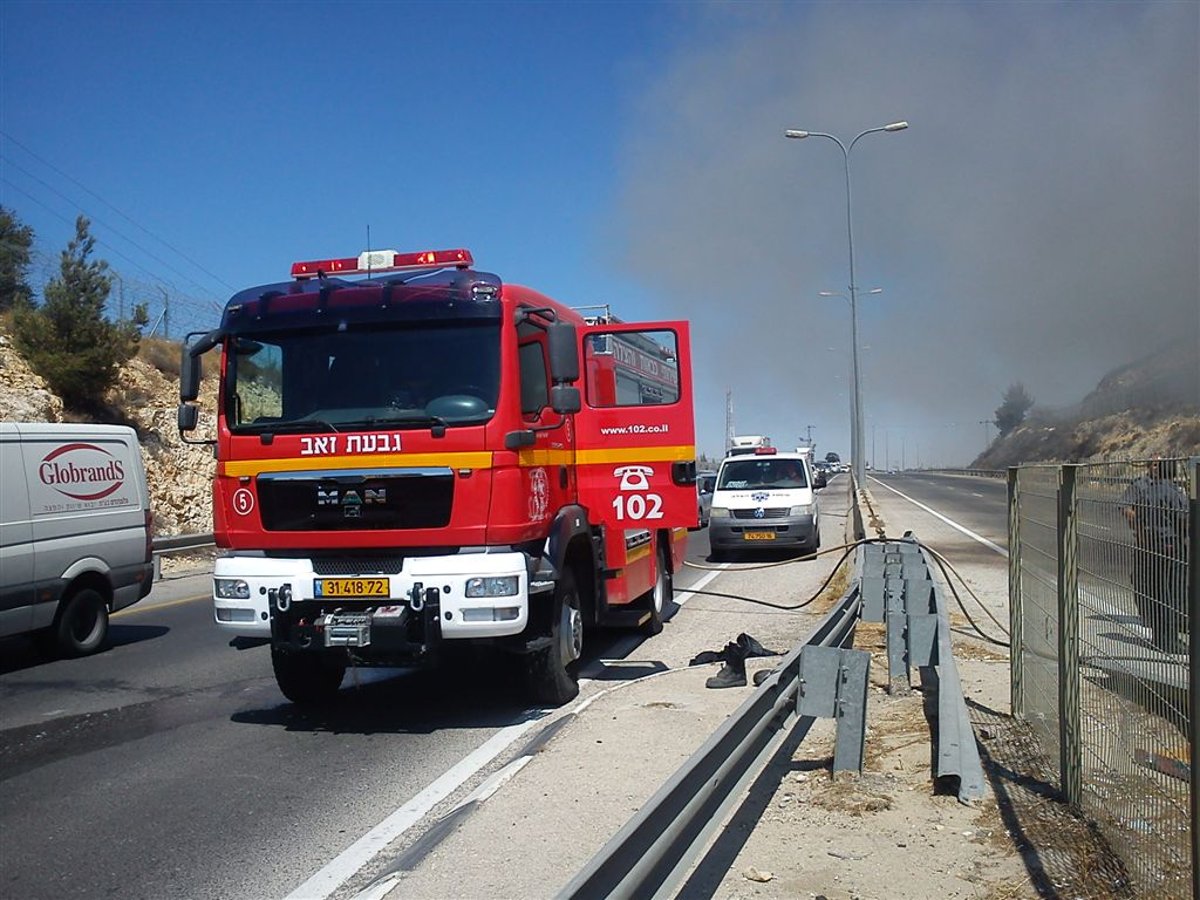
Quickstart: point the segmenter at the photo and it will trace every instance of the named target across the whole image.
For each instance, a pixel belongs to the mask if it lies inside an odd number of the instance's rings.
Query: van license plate
[[[386,597],[390,596],[390,583],[388,578],[327,578],[314,580],[314,597],[319,599],[324,598],[343,598]]]
[[[747,531],[742,534],[745,541],[767,541],[776,539],[776,533],[773,531]]]

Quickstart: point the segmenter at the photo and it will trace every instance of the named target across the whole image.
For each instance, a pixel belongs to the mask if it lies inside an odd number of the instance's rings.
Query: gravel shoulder
[[[872,652],[866,762],[862,776],[832,775],[834,722],[818,721],[802,742],[786,741],[735,811],[678,896],[851,900],[919,898],[1030,898],[1042,896],[1123,897],[1121,866],[1088,826],[1055,800],[1052,772],[1022,724],[1009,718],[1008,650],[968,634],[968,614],[998,640],[1004,637],[982,608],[1007,625],[1007,563],[1003,558],[904,501],[877,495],[871,498],[875,524],[891,537],[910,530],[945,556],[975,593],[953,617],[955,656],[987,776],[988,794],[970,806],[958,802],[955,786],[934,783],[931,725],[937,706],[914,670],[912,693],[889,694],[883,627],[860,625],[855,646]],[[773,649],[785,650],[805,639],[821,616],[822,603],[791,610],[818,591],[838,557],[832,554],[814,561],[769,568],[730,568],[708,585],[710,591],[770,601],[775,607],[704,594],[688,597],[662,634],[637,646],[627,658],[604,661],[580,694],[584,704],[552,715],[562,722],[546,742],[498,776],[504,784],[474,795],[467,812],[450,813],[478,784],[466,787],[423,826],[403,836],[341,895],[352,896],[374,877],[392,871],[389,898],[552,897],[754,689],[710,690],[703,683],[717,666],[687,667],[688,659],[703,649],[718,649],[743,630]],[[841,532],[846,506],[826,491],[823,534]],[[493,767],[493,773],[524,752],[519,749]],[[771,663],[764,659],[747,662],[750,673]]]

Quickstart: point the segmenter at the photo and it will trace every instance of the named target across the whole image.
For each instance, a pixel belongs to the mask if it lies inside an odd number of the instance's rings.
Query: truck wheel
[[[344,662],[332,660],[311,654],[285,652],[272,648],[272,664],[277,684],[286,698],[298,705],[315,705],[332,699],[338,691],[344,676],[346,666]]]
[[[563,571],[556,584],[553,600],[553,613],[549,646],[530,653],[527,659],[527,673],[531,691],[538,702],[552,706],[560,706],[578,695],[577,664],[582,653],[583,635],[583,623],[578,593],[573,572],[568,568]]]
[[[57,648],[64,656],[77,657],[94,653],[101,649],[107,640],[109,625],[107,606],[103,596],[95,589],[84,588],[74,592],[63,601],[54,630]]]
[[[644,598],[651,616],[641,627],[642,633],[648,636],[658,635],[663,629],[664,613],[673,598],[673,578],[668,567],[668,547],[660,545],[656,558],[657,568],[654,586]]]

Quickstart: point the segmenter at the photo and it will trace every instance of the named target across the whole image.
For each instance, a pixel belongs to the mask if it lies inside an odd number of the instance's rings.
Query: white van
[[[731,551],[772,548],[814,550],[820,546],[819,508],[809,454],[781,453],[769,447],[756,449],[753,454],[729,456],[723,461],[719,470],[709,519],[709,541],[714,557],[720,557]]]
[[[152,514],[140,449],[134,430],[121,426],[33,423],[0,423],[0,637],[30,632],[42,632],[48,643],[70,657],[102,650],[108,637],[108,614],[143,599],[153,586]]]

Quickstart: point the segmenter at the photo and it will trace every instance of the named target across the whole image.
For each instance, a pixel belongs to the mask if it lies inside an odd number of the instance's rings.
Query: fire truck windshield
[[[499,390],[500,325],[495,319],[358,324],[332,323],[330,328],[283,331],[243,332],[229,339],[225,391],[225,416],[233,433],[311,430],[315,431],[469,425],[488,421],[494,413]]]

